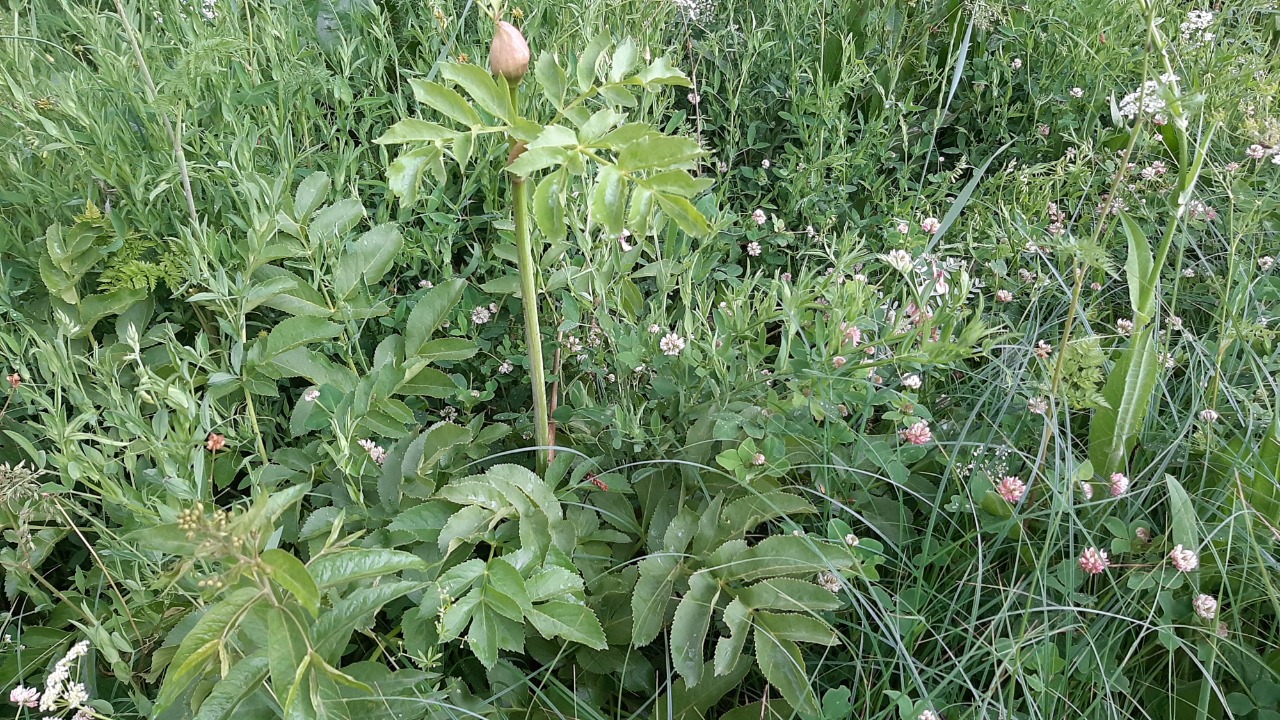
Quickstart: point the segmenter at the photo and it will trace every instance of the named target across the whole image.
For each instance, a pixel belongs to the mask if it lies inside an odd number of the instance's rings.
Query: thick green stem
[[[511,182],[518,261],[524,316],[526,345],[528,349],[534,409],[535,437],[539,448],[538,455],[540,469],[547,463],[550,443],[545,370],[541,342],[538,308],[538,291],[536,285],[536,268],[532,253],[529,224],[528,197],[524,181],[513,176]]]
[[[545,469],[549,461],[550,437],[546,376],[542,349],[538,308],[539,297],[536,280],[536,267],[532,251],[527,190],[525,180],[511,173],[510,178],[519,275],[521,286],[526,342],[528,351],[533,402],[535,439],[538,447],[538,466],[540,471]],[[512,107],[518,110],[518,84],[509,82]],[[512,161],[515,157],[516,142],[513,138]]]

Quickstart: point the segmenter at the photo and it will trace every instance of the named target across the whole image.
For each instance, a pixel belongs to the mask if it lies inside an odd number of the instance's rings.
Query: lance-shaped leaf
[[[338,298],[346,299],[350,296],[361,279],[369,286],[376,284],[390,268],[392,263],[403,245],[403,239],[396,223],[387,223],[375,227],[363,234],[347,248],[339,259],[333,275],[333,287]]]
[[[704,665],[703,648],[716,604],[720,596],[720,583],[707,573],[699,572],[691,576],[689,590],[680,601],[675,612],[671,629],[672,662],[674,667],[691,688],[700,681]]]
[[[446,116],[470,128],[475,128],[482,125],[482,121],[479,115],[461,95],[452,89],[434,82],[414,78],[409,81],[415,98],[420,103],[436,110]]]
[[[445,63],[439,66],[441,76],[463,88],[478,105],[497,118],[509,122],[513,116],[509,95],[505,88],[500,88],[488,71],[476,65],[457,63]]]
[[[419,143],[449,140],[455,137],[457,133],[438,124],[414,118],[406,118],[394,124],[382,135],[374,141],[378,144],[389,145],[409,143]]]
[[[661,630],[669,604],[673,595],[675,583],[685,571],[679,556],[672,554],[649,556],[639,563],[639,577],[632,599],[633,622],[632,643],[634,647],[642,647],[653,641]]]
[[[764,625],[756,624],[754,633],[757,663],[766,680],[781,692],[784,698],[803,715],[816,716],[821,713],[817,698],[809,679],[804,661],[796,644],[771,632]]]
[[[1105,478],[1116,472],[1124,472],[1127,455],[1136,442],[1136,434],[1140,428],[1151,403],[1159,373],[1159,364],[1151,326],[1149,325],[1136,333],[1129,348],[1122,351],[1102,392],[1108,406],[1096,409],[1090,425],[1089,440],[1089,458],[1096,472]]]
[[[422,346],[444,322],[450,313],[456,306],[466,285],[466,281],[460,278],[452,278],[438,284],[420,298],[406,320],[405,339],[404,345],[406,358],[417,355]]]

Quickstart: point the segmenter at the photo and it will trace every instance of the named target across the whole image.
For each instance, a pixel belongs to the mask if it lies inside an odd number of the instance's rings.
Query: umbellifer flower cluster
[[[89,698],[87,689],[83,683],[72,681],[71,674],[72,668],[76,661],[87,653],[89,645],[88,641],[80,641],[71,647],[46,678],[43,692],[34,687],[18,686],[11,691],[9,701],[21,708],[38,709],[42,712],[54,712],[60,710],[77,710],[73,720],[87,720],[94,716],[87,706]]]

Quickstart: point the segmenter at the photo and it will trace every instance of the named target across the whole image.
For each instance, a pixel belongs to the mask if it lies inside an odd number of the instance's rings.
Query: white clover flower
[[[1218,602],[1216,598],[1206,594],[1198,594],[1193,601],[1193,606],[1197,614],[1205,620],[1214,620],[1218,609]]]
[[[941,227],[941,222],[938,218],[932,217],[928,217],[921,223],[921,227],[924,232],[931,235],[937,233]]]
[[[1020,70],[1023,66],[1023,61],[1019,58],[1015,57],[1010,64],[1011,69],[1015,71]],[[921,720],[925,720],[922,715]]]
[[[482,306],[476,306],[471,313],[471,319],[474,325],[481,325],[490,321],[492,317],[492,313],[489,308]]]
[[[899,233],[904,235],[910,233],[910,224],[905,221],[899,221],[896,228]]]
[[[883,256],[887,263],[896,270],[904,274],[910,272],[914,266],[914,261],[910,253],[905,250],[900,249],[896,249]]]
[[[1220,418],[1219,414],[1214,410],[1210,408],[1206,408],[1200,412],[1198,416],[1201,421],[1205,423],[1214,423]]]
[[[316,388],[312,387],[305,390],[302,396],[302,399],[307,402],[315,402],[320,396],[320,391]]]
[[[514,368],[514,366],[510,359],[504,359],[497,370],[501,374],[507,374],[511,373]]]
[[[914,374],[910,374],[902,378],[902,384],[906,387],[913,390],[919,389],[922,385],[922,381],[919,375]]]
[[[762,250],[760,243],[756,241],[751,241],[746,247],[746,253],[752,257],[757,257],[761,254]]]
[[[1258,264],[1261,271],[1266,272],[1270,271],[1274,265],[1275,261],[1272,256],[1264,256],[1258,259]],[[1280,158],[1280,155],[1276,156]]]
[[[686,343],[684,339],[674,332],[670,332],[660,340],[660,348],[665,356],[677,356],[685,347]]]
[[[757,208],[752,214],[752,216],[757,225],[764,225],[767,220],[767,216],[765,212],[761,208]]]
[[[1179,544],[1171,551],[1169,556],[1172,564],[1179,572],[1190,572],[1196,569],[1199,565],[1199,560],[1197,555],[1193,550],[1185,549],[1183,545]]]
[[[1073,87],[1070,91],[1071,97],[1078,99],[1084,97],[1084,90],[1079,87]]]
[[[386,451],[374,441],[370,439],[363,439],[358,441],[358,445],[366,451],[371,459],[376,463],[380,465],[384,463],[387,455]]]
[[[35,709],[39,706],[41,693],[37,688],[31,687],[27,687],[19,685],[12,690],[9,697],[9,702],[23,708]]]

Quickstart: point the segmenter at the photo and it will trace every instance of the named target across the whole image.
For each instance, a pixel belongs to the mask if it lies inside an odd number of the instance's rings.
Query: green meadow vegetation
[[[0,0],[0,24],[0,686],[4,714],[33,719],[956,720],[1280,720],[1280,392],[1276,326],[1280,290],[1280,9],[1273,0],[1189,4],[1145,0],[181,0]]]

